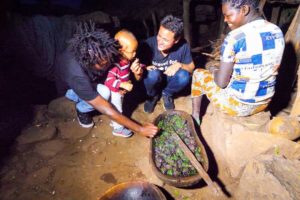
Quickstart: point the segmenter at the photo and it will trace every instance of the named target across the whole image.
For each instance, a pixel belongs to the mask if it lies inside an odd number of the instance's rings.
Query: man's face
[[[106,71],[110,66],[111,65],[109,61],[108,63],[108,60],[104,59],[105,60],[99,60],[99,62],[94,65],[96,66],[94,66],[96,70],[101,71]]]
[[[237,9],[230,6],[230,4],[226,3],[222,5],[222,10],[224,17],[224,22],[226,22],[231,30],[233,30],[240,27],[241,26],[245,24],[245,16],[241,9]]]
[[[162,26],[160,26],[159,31],[157,36],[158,50],[162,52],[166,52],[174,46],[178,41],[179,40],[175,40],[174,37],[175,33],[167,29]]]

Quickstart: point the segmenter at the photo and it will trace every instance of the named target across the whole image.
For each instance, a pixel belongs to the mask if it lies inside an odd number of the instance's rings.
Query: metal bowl
[[[157,186],[148,182],[142,181],[133,181],[131,182],[127,182],[116,185],[111,188],[104,193],[104,195],[98,200],[166,200],[166,198],[164,195]]]

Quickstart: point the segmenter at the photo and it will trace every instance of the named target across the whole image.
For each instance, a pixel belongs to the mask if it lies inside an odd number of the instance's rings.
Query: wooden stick
[[[202,54],[212,58],[214,58],[214,54],[213,56],[212,54],[203,52]]]
[[[214,182],[212,180],[202,166],[195,157],[194,155],[186,145],[176,133],[173,133],[172,135],[175,140],[179,145],[179,147],[183,150],[184,154],[188,157],[192,164],[196,169],[200,175],[204,180],[209,187],[213,190],[215,194],[219,195],[222,191],[220,187]]]

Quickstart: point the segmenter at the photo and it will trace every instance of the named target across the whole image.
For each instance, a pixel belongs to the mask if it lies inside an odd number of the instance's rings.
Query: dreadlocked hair
[[[227,3],[232,7],[238,9],[242,7],[243,5],[247,5],[252,7],[257,10],[258,10],[259,4],[259,0],[222,0],[222,4]]]
[[[119,44],[114,39],[110,37],[108,33],[102,29],[96,28],[94,22],[90,21],[88,22],[81,22],[77,24],[77,28],[73,38],[68,41],[70,50],[74,53],[76,60],[80,63],[82,67],[88,70],[89,69],[96,64],[102,61],[106,61],[112,64],[119,55],[118,49],[120,48]]]

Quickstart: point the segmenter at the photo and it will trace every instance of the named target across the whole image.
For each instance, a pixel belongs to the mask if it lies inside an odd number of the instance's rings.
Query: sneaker
[[[174,110],[175,107],[173,98],[171,96],[163,95],[163,100],[164,104],[163,105],[165,110]]]
[[[84,113],[81,112],[76,109],[77,113],[77,118],[80,125],[84,128],[89,128],[93,126],[94,124],[93,120],[92,119],[91,113],[90,112]]]
[[[126,138],[132,136],[133,133],[131,132],[132,131],[124,127],[119,127],[121,128],[114,129],[112,133],[113,135],[121,137],[125,137]]]
[[[150,99],[146,100],[146,102],[144,104],[144,112],[151,113],[153,112],[156,104],[159,99],[159,96],[157,95],[158,96],[150,97]]]

